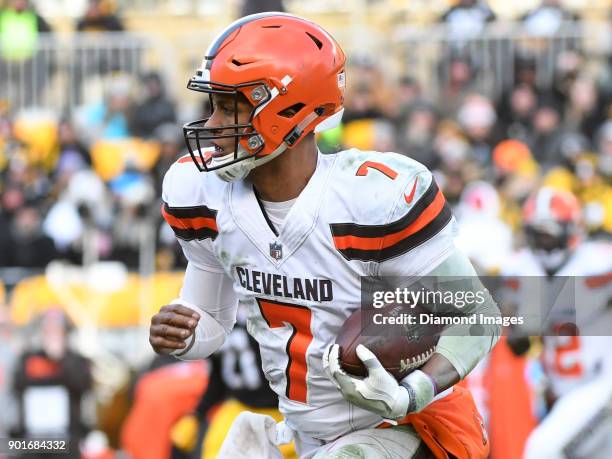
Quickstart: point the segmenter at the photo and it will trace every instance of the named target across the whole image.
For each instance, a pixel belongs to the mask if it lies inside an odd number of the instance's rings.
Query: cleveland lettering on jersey
[[[247,290],[255,293],[287,298],[304,300],[318,302],[329,301],[333,301],[333,286],[332,281],[328,279],[304,278],[292,278],[278,274],[269,273],[255,270],[251,270],[243,267],[237,266],[236,271],[240,285]]]

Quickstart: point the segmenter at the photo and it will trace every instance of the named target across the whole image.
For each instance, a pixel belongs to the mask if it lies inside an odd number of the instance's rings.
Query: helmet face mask
[[[527,226],[525,229],[527,243],[544,268],[549,271],[554,271],[561,267],[570,255],[572,246],[572,237],[569,226],[567,223],[561,225],[553,231],[549,228],[545,229],[532,226]]]
[[[200,68],[188,83],[188,89],[210,94],[212,111],[210,118],[193,121],[184,126],[184,137],[193,160],[200,171],[215,171],[223,180],[234,180],[246,177],[251,169],[267,162],[296,145],[317,127],[318,131],[335,127],[339,122],[343,110],[345,79],[344,69],[345,57],[340,47],[330,35],[317,25],[304,19],[284,13],[262,13],[241,18],[226,28],[212,41]],[[234,112],[233,120],[226,114],[213,124],[209,120],[217,114],[213,102],[215,94],[229,96],[233,102]],[[239,115],[239,104],[248,103],[250,113],[246,117],[243,104]],[[233,140],[233,147],[228,147],[228,139]]]
[[[183,126],[183,133],[187,147],[195,164],[201,172],[207,172],[231,165],[257,155],[263,148],[263,141],[253,125],[253,118],[257,109],[270,99],[270,94],[264,83],[259,81],[240,85],[224,85],[228,89],[203,89],[198,85],[187,87],[196,91],[208,93],[211,110],[211,116],[202,119],[189,122]],[[214,94],[222,95],[230,97],[234,118],[233,123],[209,127],[207,124],[216,108]],[[222,139],[234,139],[233,151],[224,155],[223,161],[214,161],[214,153],[209,155],[207,150],[214,146],[214,141]],[[265,94],[259,104],[252,106],[241,91],[253,87]],[[247,121],[240,121],[240,104],[251,107]],[[212,86],[212,82],[206,80],[205,85]],[[220,87],[219,83],[213,84]]]
[[[264,145],[262,138],[256,131],[253,123],[253,119],[258,108],[270,99],[270,93],[265,84],[260,81],[238,85],[225,85],[208,81],[203,81],[194,86],[190,80],[189,89],[209,93],[211,116],[184,124],[183,130],[185,141],[196,167],[203,172],[218,170],[255,157],[263,149]],[[206,126],[216,109],[213,94],[225,95],[231,97],[233,114],[233,123],[210,127]],[[235,142],[232,151],[219,156],[215,156],[215,140],[231,139]],[[254,106],[249,103],[242,91],[251,88],[260,91],[263,95],[260,102]],[[241,122],[239,104],[247,104],[252,107],[247,122]],[[225,89],[215,89],[223,85]],[[211,88],[214,83],[215,88]]]
[[[526,227],[526,233],[528,244],[534,249],[542,250],[550,252],[554,250],[565,249],[570,245],[570,236],[567,225],[563,225],[560,232],[554,231],[556,232],[545,231],[536,227],[530,226]]]

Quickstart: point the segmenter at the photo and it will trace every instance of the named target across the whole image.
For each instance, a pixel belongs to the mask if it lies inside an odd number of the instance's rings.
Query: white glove
[[[414,410],[414,400],[411,404],[411,396],[407,388],[400,385],[392,375],[386,371],[375,355],[363,345],[359,345],[356,349],[357,355],[368,371],[368,376],[362,379],[348,374],[341,368],[339,358],[339,344],[331,344],[325,351],[323,357],[323,366],[328,376],[340,391],[345,399],[354,404],[379,415],[383,418],[393,420],[400,419],[406,415],[408,411]]]

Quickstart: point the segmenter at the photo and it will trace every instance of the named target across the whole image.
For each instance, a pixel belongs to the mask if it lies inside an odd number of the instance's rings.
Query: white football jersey
[[[557,396],[561,396],[605,373],[612,371],[612,339],[610,327],[612,320],[608,306],[612,293],[612,244],[601,242],[585,242],[577,247],[563,267],[552,277],[546,278],[546,273],[531,250],[525,248],[516,253],[502,270],[503,276],[516,277],[517,303],[524,308],[522,312],[533,313],[532,302],[527,298],[536,290],[527,277],[538,276],[538,281],[545,279],[544,289],[540,289],[540,294],[548,294],[544,290],[548,287],[548,292],[560,292],[557,282],[559,276],[576,277],[573,289],[562,290],[555,299],[555,306],[547,318],[548,324],[574,322],[586,328],[586,334],[577,336],[554,336],[553,330],[547,330],[543,343],[542,361],[552,389]],[[569,299],[565,308],[564,297]]]
[[[189,156],[179,159],[168,172],[164,180],[162,213],[175,232],[190,263],[224,272],[231,278],[240,303],[248,308],[248,329],[260,346],[263,370],[272,388],[279,395],[279,408],[291,428],[316,439],[331,440],[352,431],[375,426],[382,421],[381,417],[347,402],[323,372],[322,351],[334,340],[341,325],[361,304],[360,276],[381,275],[421,276],[430,272],[453,252],[453,216],[430,172],[418,162],[394,153],[363,152],[353,149],[332,155],[319,155],[316,170],[292,207],[279,234],[268,221],[248,180],[226,183],[213,174],[199,173]]]

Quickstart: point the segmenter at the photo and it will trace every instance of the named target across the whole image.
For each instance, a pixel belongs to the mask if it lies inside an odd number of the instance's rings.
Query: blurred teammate
[[[319,154],[313,133],[337,125],[342,115],[345,83],[345,56],[333,38],[317,25],[292,15],[266,13],[242,18],[226,28],[213,41],[200,68],[187,87],[210,95],[213,112],[209,118],[186,124],[184,130],[191,156],[182,157],[171,167],[164,180],[162,213],[178,238],[189,262],[180,298],[151,318],[150,341],[157,353],[172,353],[182,359],[204,359],[220,347],[235,323],[238,301],[248,309],[247,329],[260,346],[263,372],[278,397],[284,423],[278,424],[270,417],[242,413],[231,429],[218,457],[280,457],[276,446],[293,436],[300,457],[352,457],[387,458],[434,457],[485,458],[489,447],[480,417],[468,392],[455,386],[489,351],[500,333],[497,326],[485,327],[484,336],[459,336],[454,332],[441,337],[436,352],[424,366],[397,382],[364,346],[358,352],[370,374],[361,380],[340,370],[337,345],[331,346],[341,325],[361,304],[360,276],[475,275],[468,259],[454,248],[452,214],[428,169],[402,155],[352,150],[325,156]],[[484,314],[497,314],[497,307],[489,297],[477,309]],[[401,425],[385,429],[385,420],[395,420]]]
[[[548,296],[552,308],[543,315],[543,340],[542,361],[549,384],[547,399],[552,409],[527,442],[525,459],[548,459],[570,457],[604,458],[612,455],[612,340],[610,334],[611,319],[609,306],[611,298],[612,245],[605,242],[582,241],[580,207],[576,198],[568,192],[544,187],[528,199],[524,207],[524,225],[527,247],[517,253],[504,269],[503,274],[516,277],[516,300],[522,312],[533,313],[533,292]]]

